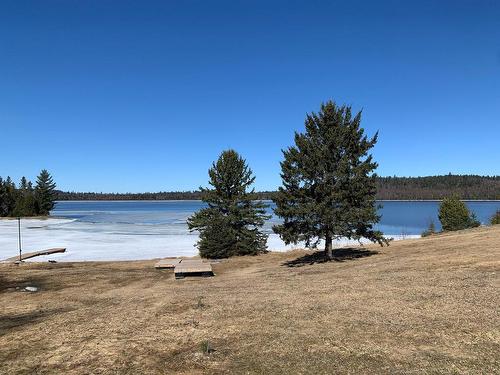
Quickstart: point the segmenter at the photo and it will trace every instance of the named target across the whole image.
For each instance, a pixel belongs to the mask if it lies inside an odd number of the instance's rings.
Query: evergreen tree
[[[476,219],[475,215],[471,213],[463,201],[462,201],[456,196],[444,198],[440,205],[438,216],[444,231],[451,231],[464,229],[478,226],[481,224]]]
[[[188,219],[188,226],[191,231],[198,230],[200,234],[200,239],[197,245],[202,257],[217,258],[223,258],[238,255],[253,255],[266,251],[267,236],[259,230],[263,225],[265,220],[269,218],[266,214],[267,205],[260,201],[255,201],[255,190],[247,191],[253,183],[255,179],[251,170],[247,165],[244,159],[234,150],[228,150],[223,152],[209,170],[209,183],[212,188],[200,188],[202,200],[209,206],[202,209]]]
[[[7,193],[4,180],[0,176],[0,217],[3,217],[8,215],[7,206]]]
[[[54,206],[55,196],[54,188],[55,190],[56,185],[48,171],[44,169],[37,178],[37,183],[35,188],[36,208],[36,213],[39,215],[48,215]]]
[[[431,221],[427,230],[423,231],[421,235],[423,237],[425,237],[436,233],[436,229],[435,226],[434,221]]]
[[[26,178],[26,177],[23,176],[20,181],[19,189],[23,191],[26,191],[28,188],[28,182]]]
[[[5,216],[13,216],[16,204],[17,198],[17,192],[15,184],[10,177],[9,175],[4,182],[4,200],[5,212]]]
[[[22,176],[17,194],[16,204],[13,215],[18,217],[25,216],[36,216],[36,203],[32,186],[31,182]]]
[[[334,238],[368,239],[381,245],[388,244],[382,233],[373,229],[373,225],[381,218],[377,215],[375,198],[376,190],[376,174],[372,172],[378,167],[368,152],[377,142],[377,134],[369,140],[360,126],[361,112],[352,118],[351,107],[345,106],[338,107],[333,101],[321,105],[320,113],[307,115],[305,122],[306,133],[295,133],[295,145],[283,151],[284,159],[281,163],[283,185],[274,198],[276,205],[275,213],[284,219],[283,223],[272,228],[286,244],[304,241],[307,247],[316,247],[323,238],[325,242],[325,257],[332,259],[332,242]]]
[[[491,225],[495,225],[500,224],[500,210],[497,210],[495,214],[491,217],[490,221]]]
[[[200,233],[198,245],[201,256],[205,258],[212,258],[216,259],[230,257],[228,256],[238,255],[238,235],[236,230],[232,226],[228,217],[219,212],[212,211],[210,212],[206,211],[198,216],[196,220],[203,220],[206,225],[204,228],[200,228]],[[194,221],[190,227],[190,228],[194,226]]]

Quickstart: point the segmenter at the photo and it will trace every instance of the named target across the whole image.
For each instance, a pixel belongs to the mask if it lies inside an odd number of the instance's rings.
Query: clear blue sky
[[[374,151],[380,175],[487,174],[500,174],[500,1],[393,1],[389,2],[281,1],[128,1],[86,0],[34,1],[0,1],[0,176],[35,178],[39,170],[47,167],[62,190],[131,192],[190,189],[206,184],[208,167],[223,149],[233,148],[243,154],[256,174],[256,189],[275,189],[279,184],[281,150],[292,143],[294,130],[303,130],[305,113],[317,110],[321,102],[329,99],[352,105],[355,110],[363,109],[363,125],[369,134],[380,131],[380,139]]]

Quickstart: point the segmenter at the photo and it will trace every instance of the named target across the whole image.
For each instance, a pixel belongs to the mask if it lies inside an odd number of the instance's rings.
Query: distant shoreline
[[[83,199],[79,200],[56,200],[55,203],[66,202],[201,202],[201,199],[165,199],[159,200],[151,199],[153,200],[130,199],[112,199],[108,200],[102,199]],[[395,200],[387,199],[377,199],[376,202],[441,202],[442,199],[393,199]],[[500,202],[500,200],[494,199],[462,199],[462,201],[469,202]],[[267,201],[272,202],[272,199],[262,199],[262,201]]]
[[[376,199],[391,201],[438,201],[450,196],[456,196],[465,200],[476,200],[481,201],[500,200],[500,176],[458,175],[444,175],[417,177],[376,177]],[[57,190],[56,200],[74,201],[95,200],[141,200],[145,201],[152,200],[196,200],[202,198],[202,193],[198,190],[143,192],[114,192],[82,192]],[[256,198],[261,200],[272,199],[277,195],[277,190],[263,190],[254,192]]]

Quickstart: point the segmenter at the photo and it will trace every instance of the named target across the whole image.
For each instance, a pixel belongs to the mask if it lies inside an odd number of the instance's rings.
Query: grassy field
[[[444,374],[467,373],[487,374],[500,373],[500,224],[498,226],[393,243],[387,248],[372,247],[337,250],[337,261],[325,263],[311,252],[299,251],[233,259],[214,265],[216,277],[175,280],[171,271],[160,271],[153,268],[154,261],[102,263],[77,263],[0,265],[0,374],[54,374],[147,373],[306,374],[358,373]],[[30,285],[40,287],[37,293],[22,292],[18,289]]]

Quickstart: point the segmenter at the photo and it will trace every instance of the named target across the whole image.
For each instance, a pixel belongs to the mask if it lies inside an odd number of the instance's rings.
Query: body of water
[[[189,216],[206,205],[200,201],[62,201],[57,203],[51,215],[75,219],[81,223],[102,224],[102,229],[111,225],[118,225],[114,230],[123,231],[121,226],[137,225],[136,229],[128,228],[125,232],[144,233],[144,226],[154,228],[165,233],[187,232],[186,220]],[[419,235],[433,222],[439,230],[440,228],[438,216],[439,201],[379,201],[380,207],[378,211],[381,216],[380,222],[376,227],[388,235]],[[491,217],[500,207],[500,201],[467,201],[466,204],[483,224],[487,223]],[[273,216],[265,225],[264,230],[271,233],[271,226],[280,221],[273,213],[274,203],[267,202],[270,206],[267,212]]]
[[[50,256],[55,259],[68,260],[108,260],[147,259],[170,256],[191,256],[197,253],[195,246],[198,237],[196,233],[189,232],[186,223],[187,218],[205,205],[199,201],[62,201],[57,203],[51,214],[57,218],[45,220],[35,219],[22,220],[23,248],[26,252],[53,247],[67,247],[68,253]],[[419,235],[433,222],[439,230],[438,212],[439,202],[431,201],[381,201],[379,211],[381,219],[377,227],[389,237],[402,238]],[[0,220],[0,259],[15,255],[17,251],[17,223],[13,220]],[[500,208],[500,201],[469,201],[465,203],[483,224],[487,223],[492,215]],[[286,246],[272,231],[272,225],[280,221],[275,215],[266,223],[263,230],[269,234],[268,248],[272,250],[287,250],[296,246]],[[345,245],[348,241],[339,241],[336,245]],[[272,201],[268,212],[272,214]]]

